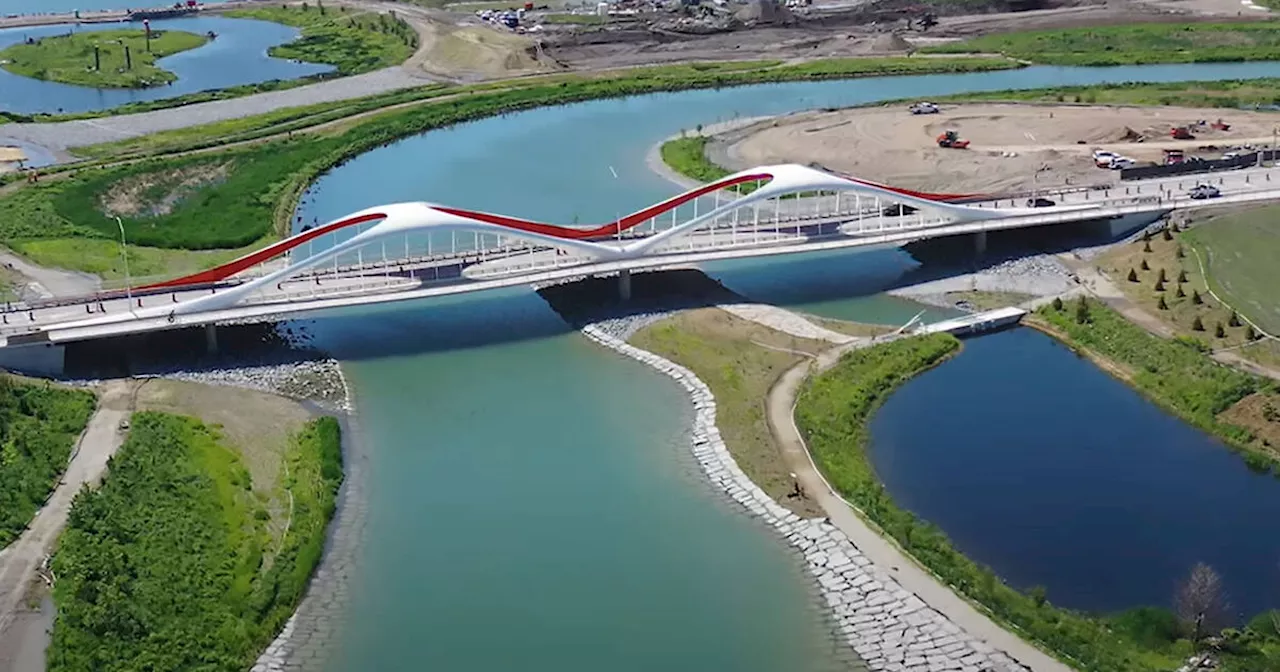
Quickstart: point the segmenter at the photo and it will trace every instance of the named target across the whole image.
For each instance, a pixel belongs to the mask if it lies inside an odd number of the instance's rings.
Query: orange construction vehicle
[[[1224,131],[1228,131],[1231,125],[1226,123],[1220,118],[1211,124],[1211,127],[1216,130]]]
[[[936,137],[938,147],[945,148],[964,149],[968,148],[970,141],[959,138],[956,130],[948,130]]]
[[[1171,138],[1181,140],[1190,140],[1196,138],[1185,125],[1171,128],[1170,134]]]

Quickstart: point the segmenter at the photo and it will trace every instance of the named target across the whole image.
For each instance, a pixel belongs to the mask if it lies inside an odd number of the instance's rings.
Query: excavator
[[[971,141],[960,138],[955,130],[948,130],[936,137],[937,145],[942,148],[967,149]]]

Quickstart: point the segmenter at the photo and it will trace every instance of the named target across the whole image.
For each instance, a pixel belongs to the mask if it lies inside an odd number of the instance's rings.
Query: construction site
[[[934,111],[921,111],[920,104],[810,112],[770,119],[714,136],[706,148],[710,160],[732,170],[777,163],[818,164],[826,168],[904,187],[941,192],[1021,192],[1054,187],[1114,184],[1120,180],[1121,168],[1220,159],[1274,146],[1277,120],[1276,113],[1216,109],[1020,104],[927,104]]]

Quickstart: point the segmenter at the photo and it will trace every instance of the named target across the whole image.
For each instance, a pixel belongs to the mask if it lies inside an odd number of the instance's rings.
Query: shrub
[[[1052,302],[1052,307],[1054,311],[1060,312],[1064,309],[1064,305],[1060,297],[1055,297]]]
[[[1090,322],[1090,315],[1088,303],[1085,297],[1081,295],[1077,302],[1075,313],[1075,319],[1077,324],[1084,324]]]

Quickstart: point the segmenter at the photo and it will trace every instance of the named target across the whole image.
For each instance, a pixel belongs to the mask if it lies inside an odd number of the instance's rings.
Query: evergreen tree
[[[1245,334],[1246,340],[1251,341],[1255,340],[1258,336],[1253,327],[1251,325],[1246,327]]]
[[[1200,305],[1203,303],[1203,300],[1199,294],[1198,291],[1193,289],[1193,291],[1191,299],[1193,304]]]
[[[1076,319],[1077,323],[1082,324],[1088,323],[1090,320],[1089,310],[1086,298],[1082,296],[1080,296],[1076,306]]]
[[[1148,263],[1146,259],[1144,258],[1141,262],[1140,266],[1141,270],[1146,271],[1150,270],[1149,264]]]
[[[1241,326],[1241,322],[1238,315],[1235,311],[1232,311],[1231,315],[1228,322],[1228,326],[1237,327]]]
[[[1055,297],[1052,303],[1052,307],[1055,311],[1060,312],[1064,309],[1064,305],[1060,297]]]
[[[1223,324],[1220,321],[1216,323],[1214,335],[1218,338],[1224,338],[1226,334]]]
[[[1162,239],[1165,241],[1171,241],[1173,238],[1171,232],[1166,228],[1162,230]]]
[[[1179,244],[1175,250],[1175,256],[1180,259],[1185,257],[1185,253],[1183,247]]]
[[[1165,291],[1164,280],[1157,280],[1154,286],[1154,291],[1161,292]]]
[[[1139,281],[1136,271],[1132,268],[1128,272],[1127,278],[1129,282],[1133,282],[1135,283]]]
[[[1185,270],[1180,270],[1177,280],[1180,283],[1184,283],[1188,281],[1188,277]]]
[[[1168,306],[1163,295],[1159,297],[1157,308],[1160,310],[1167,310]]]
[[[1164,268],[1160,268],[1158,275],[1158,279],[1161,283],[1167,281],[1166,272]]]
[[[1178,298],[1184,298],[1186,295],[1181,284],[1178,284],[1176,289],[1175,296]]]
[[[1144,240],[1143,253],[1151,253],[1152,251],[1149,240]]]
[[[1201,319],[1198,315],[1193,319],[1192,328],[1195,331],[1204,331],[1204,327]]]

